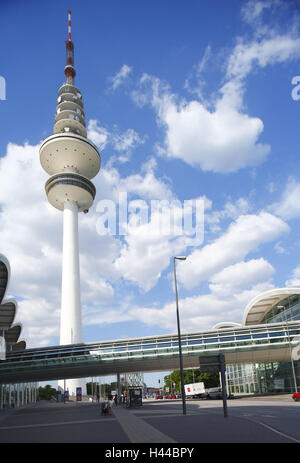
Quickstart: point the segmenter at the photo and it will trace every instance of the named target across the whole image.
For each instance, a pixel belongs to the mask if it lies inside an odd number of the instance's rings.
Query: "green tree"
[[[47,385],[44,387],[39,386],[38,392],[40,400],[49,400],[53,397],[56,397],[56,389],[51,387],[51,385]]]
[[[201,373],[199,369],[194,369],[190,370],[184,370],[183,372],[184,380],[184,384],[189,384],[195,382],[203,382],[205,387],[206,388],[217,387],[220,385],[219,374],[217,373]],[[180,387],[181,379],[180,370],[175,370],[170,374],[164,377],[164,389],[169,388],[170,392],[176,391],[177,393],[181,391],[181,385]],[[175,382],[175,390],[173,386]]]

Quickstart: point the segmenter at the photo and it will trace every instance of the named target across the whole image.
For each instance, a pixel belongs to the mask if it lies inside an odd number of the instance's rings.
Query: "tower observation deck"
[[[64,71],[67,80],[58,90],[57,106],[54,127],[54,133],[45,139],[41,144],[39,152],[41,165],[50,176],[45,185],[46,192],[49,203],[57,209],[63,211],[63,246],[62,269],[61,317],[60,330],[60,344],[62,345],[82,342],[82,330],[80,288],[79,254],[78,239],[78,212],[87,213],[93,203],[96,193],[96,188],[90,180],[96,176],[100,169],[101,159],[98,149],[87,137],[84,108],[81,91],[74,85],[74,79],[76,74],[74,64],[74,45],[71,39],[71,14],[69,10],[68,15],[68,39],[66,43],[66,64]],[[67,386],[71,394],[75,393],[80,380],[68,380]]]

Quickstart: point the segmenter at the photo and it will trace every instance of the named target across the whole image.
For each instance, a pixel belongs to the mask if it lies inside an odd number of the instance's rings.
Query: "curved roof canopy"
[[[13,325],[17,309],[17,301],[12,298],[8,298],[3,300],[9,283],[10,277],[10,265],[8,259],[2,254],[0,254],[0,336],[4,330],[4,337],[7,345],[9,345],[9,350],[21,350],[26,348],[26,342],[23,340],[17,343],[21,332],[22,326],[20,323]]]
[[[26,348],[26,341],[24,340],[20,340],[19,342],[15,343],[12,347],[12,351],[18,351],[25,350]]]
[[[0,330],[3,329],[8,329],[12,324],[14,320],[16,312],[17,306],[17,302],[13,299],[7,299],[3,302],[5,303],[0,304]]]
[[[4,255],[0,254],[0,305],[5,295],[10,275],[10,266],[8,261]]]
[[[214,325],[213,329],[219,330],[220,329],[232,328],[237,327],[242,327],[242,324],[233,322],[220,322],[215,325]]]
[[[4,335],[6,343],[11,344],[17,343],[19,337],[21,332],[22,327],[23,326],[19,323],[12,326],[7,330],[5,331]]]
[[[279,288],[267,291],[253,298],[247,305],[244,312],[243,325],[249,326],[250,325],[260,324],[262,320],[265,316],[272,308],[291,295],[300,294],[300,287],[289,287],[284,288]]]

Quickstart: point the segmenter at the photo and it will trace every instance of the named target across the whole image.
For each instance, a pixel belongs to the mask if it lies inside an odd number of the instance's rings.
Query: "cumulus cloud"
[[[169,85],[158,78],[145,73],[139,80],[137,89],[132,92],[133,99],[139,107],[149,103],[155,111],[158,123],[162,128],[164,135],[164,142],[156,145],[157,153],[170,159],[177,158],[206,172],[227,173],[236,172],[240,169],[259,165],[266,160],[271,150],[271,145],[260,141],[265,125],[259,116],[253,117],[246,113],[244,102],[247,79],[250,74],[257,70],[298,59],[300,55],[300,40],[297,29],[292,20],[286,33],[270,27],[263,27],[261,20],[264,10],[272,10],[274,4],[270,2],[249,2],[243,8],[243,17],[249,23],[259,25],[260,34],[252,34],[251,38],[237,38],[236,44],[224,62],[225,74],[218,90],[209,101],[204,101],[203,90],[205,83],[203,72],[209,59],[211,59],[211,47],[207,46],[205,53],[200,62],[188,76],[184,86],[199,99],[188,100],[172,93]]]
[[[136,147],[145,142],[146,137],[141,137],[135,130],[131,128],[127,129],[123,132],[120,131],[116,125],[115,125],[113,129],[109,131],[108,129],[100,125],[100,122],[96,120],[89,120],[87,131],[87,136],[101,151],[105,149],[107,145],[111,145],[112,149],[119,153],[118,160],[121,162],[127,162],[130,158],[131,153]]]
[[[226,231],[212,243],[205,246],[201,249],[197,249],[188,256],[188,265],[178,264],[178,278],[186,288],[190,289],[198,285],[201,281],[210,279],[212,275],[220,271],[224,268],[237,262],[243,259],[251,252],[256,251],[261,244],[274,240],[282,234],[289,232],[289,226],[281,219],[269,213],[263,211],[256,215],[254,214],[242,215],[232,222]]]
[[[287,220],[295,218],[300,216],[300,206],[299,202],[300,188],[300,183],[297,182],[294,177],[289,177],[286,187],[279,201],[269,206],[269,210],[282,218]]]
[[[135,225],[135,215],[132,215],[128,230],[128,234],[124,237],[126,244],[122,249],[120,256],[115,262],[116,267],[127,280],[137,283],[143,290],[147,291],[154,287],[161,275],[163,271],[169,267],[171,256],[182,252],[186,247],[184,237],[177,234],[176,229],[172,230],[169,227],[169,222],[166,212],[163,216],[159,211],[155,211],[151,215],[148,222],[140,224],[137,229]],[[180,215],[181,209],[178,213]]]
[[[272,282],[263,280],[247,289],[240,288],[238,291],[230,290],[230,296],[227,294],[220,295],[217,291],[191,297],[180,298],[180,319],[182,332],[200,331],[209,330],[217,323],[221,321],[241,323],[244,310],[248,302],[254,297],[263,292],[274,288]],[[158,307],[136,307],[128,311],[132,317],[146,324],[156,326],[163,326],[175,333],[177,329],[176,325],[175,300]]]
[[[131,67],[126,64],[125,64],[121,67],[120,71],[110,78],[111,84],[111,89],[114,91],[128,79],[129,75],[132,71],[132,67]]]
[[[248,198],[241,197],[234,201],[227,201],[223,209],[209,212],[206,213],[205,218],[206,227],[210,229],[213,232],[217,232],[221,230],[223,225],[223,221],[228,219],[233,220],[237,219],[240,215],[244,215],[250,212],[252,206]]]
[[[109,135],[110,135],[107,129],[103,127],[101,127],[99,121],[91,119],[88,124],[87,131],[87,135],[90,140],[101,150],[105,148],[105,147],[108,142]]]
[[[272,265],[263,258],[258,259],[254,259],[247,261],[242,261],[225,268],[211,277],[209,286],[212,292],[220,294],[220,297],[225,296],[229,296],[233,293],[246,288],[250,288],[255,285],[261,283],[261,281],[269,281],[274,273],[275,270]]]
[[[223,95],[215,104],[214,110],[207,109],[205,105],[195,100],[191,101],[179,100],[176,96],[171,94],[167,86],[161,83],[159,79],[145,74],[140,81],[140,90],[133,94],[134,100],[140,105],[150,101],[157,114],[158,122],[164,129],[166,134],[163,147],[160,147],[160,153],[170,158],[178,158],[195,167],[199,167],[204,171],[223,172],[233,172],[247,166],[254,166],[264,161],[270,150],[270,146],[258,142],[259,137],[263,130],[263,124],[261,120],[242,113],[239,106],[235,108],[234,99],[228,94],[234,92],[229,87],[223,88]]]
[[[293,270],[291,277],[287,281],[286,279],[285,285],[288,287],[296,287],[300,286],[300,265]]]
[[[244,79],[252,70],[256,66],[263,68],[268,65],[272,65],[299,58],[300,54],[299,47],[300,43],[300,39],[287,34],[285,35],[278,35],[274,37],[269,37],[248,43],[241,42],[236,45],[228,61],[227,72],[227,76],[230,78]]]

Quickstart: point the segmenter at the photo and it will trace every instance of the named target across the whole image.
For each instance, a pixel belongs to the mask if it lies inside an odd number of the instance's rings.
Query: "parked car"
[[[210,388],[205,391],[206,398],[209,399],[222,399],[222,389],[220,388]]]
[[[156,399],[163,399],[163,396],[162,395],[158,395],[157,394]]]
[[[172,394],[165,397],[168,399],[176,399],[177,398],[176,395]]]
[[[222,399],[223,397],[222,389],[220,388],[210,388],[205,391],[205,393],[202,398],[211,399]],[[227,394],[227,399],[233,399],[235,395],[231,394]]]
[[[300,392],[296,392],[298,393],[294,393],[292,396],[292,399],[295,401],[300,401]]]

